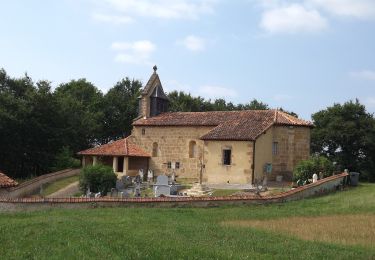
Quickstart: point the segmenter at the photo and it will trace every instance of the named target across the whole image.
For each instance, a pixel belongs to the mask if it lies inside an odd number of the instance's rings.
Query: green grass
[[[85,209],[57,209],[33,212],[0,213],[0,254],[2,259],[27,259],[31,258],[44,259],[141,259],[149,258],[154,259],[371,259],[375,258],[375,247],[360,245],[345,245],[333,242],[309,241],[281,232],[275,232],[249,227],[240,228],[222,225],[224,221],[249,220],[268,220],[292,217],[342,215],[349,214],[375,214],[375,184],[364,184],[356,188],[322,197],[281,204],[209,208],[107,208]]]
[[[62,179],[61,179],[52,183],[48,184],[44,187],[43,188],[42,196],[47,196],[69,185],[70,184],[75,182],[79,180],[79,176],[72,176]]]
[[[228,196],[232,195],[237,192],[242,191],[237,189],[238,190],[224,189],[216,189],[214,190],[213,191],[212,197],[213,196]]]

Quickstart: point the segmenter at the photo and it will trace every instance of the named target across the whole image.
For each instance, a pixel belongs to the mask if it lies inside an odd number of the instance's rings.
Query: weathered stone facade
[[[149,168],[153,170],[155,175],[159,175],[163,173],[168,174],[172,174],[173,170],[180,178],[186,178],[198,180],[200,172],[200,167],[204,142],[198,138],[213,128],[211,127],[141,127],[134,126],[131,137],[133,142],[141,147],[153,155],[149,161]],[[197,151],[194,157],[190,159],[190,153],[189,148],[192,141],[196,142],[196,147]],[[177,169],[168,168],[168,162],[174,163],[178,162],[181,166]],[[157,145],[157,155],[153,152],[156,143]]]
[[[310,128],[306,127],[296,127],[276,126],[272,127],[256,140],[255,157],[254,154],[254,141],[201,141],[199,137],[210,131],[214,127],[188,127],[164,126],[160,127],[142,126],[134,126],[131,136],[132,141],[154,156],[149,159],[149,168],[153,170],[155,175],[175,173],[179,178],[184,178],[198,181],[200,176],[202,162],[203,162],[202,173],[202,181],[210,183],[250,183],[263,177],[265,163],[272,163],[273,169],[270,179],[274,179],[278,175],[283,175],[286,180],[291,178],[293,169],[298,162],[309,157],[310,153]],[[227,148],[231,148],[231,165],[224,165],[222,151]],[[190,158],[190,144],[193,140],[197,146],[197,152],[195,158]],[[179,169],[168,168],[168,162],[172,163],[179,162]],[[272,148],[273,142],[278,142],[278,149],[276,154],[272,154]],[[157,154],[154,152],[155,144],[157,144]],[[255,165],[255,171],[252,169]]]
[[[278,150],[276,155],[273,155],[273,170],[272,177],[275,177],[277,175],[283,175],[289,181],[292,177],[292,173],[294,168],[299,161],[304,160],[309,158],[310,154],[310,128],[306,127],[280,126],[273,128],[273,142],[278,142]]]

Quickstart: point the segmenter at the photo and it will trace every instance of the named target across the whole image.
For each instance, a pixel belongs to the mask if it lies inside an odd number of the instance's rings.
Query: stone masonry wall
[[[309,158],[310,154],[310,128],[304,127],[276,126],[273,130],[273,142],[278,142],[278,151],[277,155],[273,155],[273,170],[272,174],[270,178],[274,179],[276,175],[283,175],[286,180],[290,180],[292,177],[292,173],[294,168],[299,161],[304,160]]]
[[[338,175],[328,177],[317,182],[294,189],[283,193],[267,196],[252,195],[248,196],[193,197],[175,197],[153,198],[26,198],[18,199],[0,198],[0,212],[11,211],[40,210],[55,208],[68,208],[72,209],[83,208],[112,207],[164,207],[168,208],[175,207],[217,207],[217,206],[262,204],[279,203],[298,200],[314,196],[318,196],[339,190],[343,187],[348,174],[343,173]]]
[[[214,183],[231,183],[244,184],[251,183],[252,176],[253,148],[253,141],[206,141],[205,146],[204,161],[206,166],[203,175],[203,182]],[[223,149],[231,148],[231,165],[223,165]]]
[[[202,157],[204,142],[198,138],[213,128],[211,127],[187,127],[165,126],[161,127],[139,126],[134,126],[131,137],[133,142],[152,154],[153,144],[157,142],[158,148],[158,156],[150,158],[149,164],[149,168],[153,170],[156,176],[164,173],[170,175],[173,170],[167,168],[167,162],[180,162],[180,168],[174,170],[176,174],[179,178],[188,178],[198,181],[199,177],[200,167],[199,157]],[[189,145],[190,141],[195,141],[198,149],[196,158],[189,158]],[[142,134],[142,129],[146,130],[143,136]]]

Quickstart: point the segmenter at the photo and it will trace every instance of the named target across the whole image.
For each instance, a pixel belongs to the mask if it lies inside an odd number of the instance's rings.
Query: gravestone
[[[141,178],[138,174],[136,177],[135,175],[135,179],[134,182],[138,184],[142,182]]]
[[[148,182],[152,182],[153,180],[153,171],[150,169],[149,169],[147,174],[147,178]]]
[[[139,169],[138,174],[139,175],[142,182],[143,182],[144,178],[144,170],[143,169]]]
[[[156,185],[155,183],[154,188],[154,193],[155,197],[160,197],[161,195],[165,196],[169,196],[170,195],[170,191],[169,180],[168,176],[164,175],[161,175],[157,177]]]
[[[128,188],[128,187],[132,186],[132,180],[130,176],[122,176],[121,181],[123,182],[124,186],[124,188]]]
[[[140,183],[137,183],[135,186],[134,192],[134,196],[137,197],[141,197],[141,188]]]
[[[318,180],[318,176],[315,172],[313,175],[313,183],[317,182]]]
[[[121,180],[116,180],[116,189],[119,190],[119,191],[124,189],[125,187],[124,182]]]

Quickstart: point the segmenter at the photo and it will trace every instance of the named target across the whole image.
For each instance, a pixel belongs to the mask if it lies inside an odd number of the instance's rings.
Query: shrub
[[[112,167],[101,165],[97,165],[93,166],[88,166],[84,167],[81,171],[79,180],[80,186],[81,191],[85,194],[89,187],[91,192],[101,192],[101,194],[106,194],[111,188],[115,187],[116,183],[117,177],[112,168]]]
[[[305,181],[311,178],[312,178],[313,174],[315,173],[319,175],[320,172],[324,176],[319,176],[320,177],[326,177],[330,176],[334,172],[335,168],[333,163],[328,159],[326,157],[320,156],[312,156],[310,159],[301,161],[297,164],[294,170],[293,175],[293,180],[296,181],[298,180]]]
[[[73,157],[73,153],[70,149],[69,147],[64,146],[56,156],[55,159],[54,166],[52,167],[51,168],[52,171],[57,171],[66,169],[71,168],[79,168],[80,166],[80,160]]]

